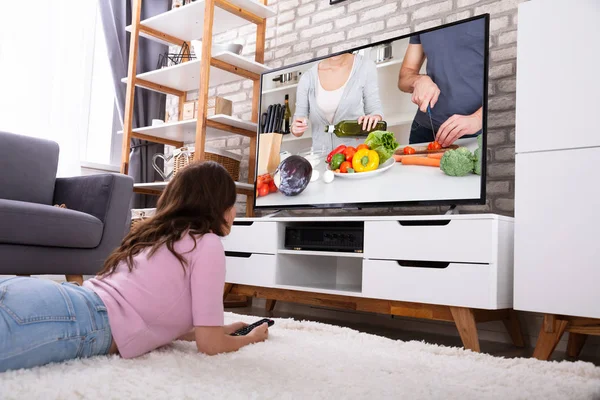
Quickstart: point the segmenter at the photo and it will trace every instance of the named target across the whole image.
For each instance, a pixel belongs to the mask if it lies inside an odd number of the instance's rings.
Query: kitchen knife
[[[278,104],[274,107],[276,107],[276,112],[274,124],[273,131],[277,133],[279,132],[278,130],[279,120],[281,113],[281,108],[280,104]]]
[[[272,109],[268,124],[268,133],[272,133],[274,132],[275,122],[276,113],[277,109],[276,110],[276,105],[271,105],[271,109]]]
[[[278,133],[281,133],[282,120],[284,109],[284,107],[280,104],[278,104],[277,107],[278,107],[277,120],[275,131]]]
[[[433,135],[433,140],[435,143],[436,139],[436,135],[434,127],[432,120],[431,111],[430,106],[428,105],[427,109],[430,121],[432,131]]]
[[[273,105],[269,105],[267,115],[267,117],[265,129],[265,133],[269,133],[271,132],[270,127],[271,127],[271,123],[273,112]]]

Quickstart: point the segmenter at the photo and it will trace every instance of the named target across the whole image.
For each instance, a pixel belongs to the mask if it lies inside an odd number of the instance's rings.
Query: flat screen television
[[[256,209],[355,208],[423,205],[484,204],[486,195],[486,158],[489,16],[486,14],[268,71],[261,75],[255,190],[257,194],[254,204]]]

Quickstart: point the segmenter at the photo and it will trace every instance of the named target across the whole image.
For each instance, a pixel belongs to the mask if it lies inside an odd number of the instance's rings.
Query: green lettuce
[[[386,162],[390,158],[391,158],[395,151],[399,146],[398,142],[397,142],[393,133],[385,131],[374,131],[369,134],[364,143],[368,145],[371,149],[377,152],[379,156],[379,163],[382,164]]]

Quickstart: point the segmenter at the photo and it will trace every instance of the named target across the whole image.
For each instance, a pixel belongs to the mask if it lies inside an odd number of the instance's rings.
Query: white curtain
[[[0,7],[0,130],[25,135],[53,140],[59,143],[60,149],[58,176],[71,176],[80,174],[81,139],[87,134],[94,45],[94,32],[97,0],[35,0],[31,1],[3,1]]]

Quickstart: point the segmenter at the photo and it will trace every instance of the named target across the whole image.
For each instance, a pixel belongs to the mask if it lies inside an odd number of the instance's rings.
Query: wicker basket
[[[142,222],[147,219],[153,216],[155,212],[155,208],[150,208],[148,209],[132,209],[131,212],[132,212],[130,230],[132,230]]]
[[[235,181],[239,181],[240,165],[242,157],[234,153],[206,147],[205,150],[205,160],[219,163],[226,169]],[[194,155],[194,147],[184,147],[176,150],[174,153],[173,176],[177,175],[177,172],[192,162]]]

